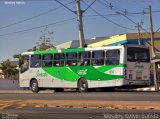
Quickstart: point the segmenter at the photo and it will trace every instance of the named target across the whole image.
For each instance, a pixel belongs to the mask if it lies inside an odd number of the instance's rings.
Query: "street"
[[[73,92],[63,92],[61,93],[37,93],[39,94],[33,93],[24,93],[26,94],[20,93],[15,94],[9,93],[1,93],[0,95],[0,99],[20,100],[28,100],[30,99],[37,100],[35,99],[40,100],[97,100],[101,101],[103,100],[108,101],[106,100],[119,101],[160,101],[160,92],[89,92],[85,93]]]
[[[30,118],[39,119],[75,119],[105,119],[103,118],[112,119],[135,119],[135,115],[137,119],[160,119],[160,93],[158,92],[102,92],[90,92],[86,93],[70,92],[65,92],[61,93],[37,93],[39,94],[33,93],[0,93],[0,113],[2,119],[32,119]]]
[[[150,119],[159,119],[160,117],[160,113],[159,111],[151,110],[128,110],[110,109],[111,110],[105,109],[94,109],[70,108],[34,108],[30,106],[28,106],[23,109],[23,110],[21,109],[13,110],[13,107],[7,108],[6,110],[2,111],[0,111],[1,115],[1,119],[2,118],[8,117],[8,119],[12,117],[12,119],[14,118],[15,119],[52,119],[106,119],[111,119],[111,115],[112,117],[112,119],[114,118],[121,119],[135,119],[136,115],[137,117],[137,119],[143,119],[141,118]]]

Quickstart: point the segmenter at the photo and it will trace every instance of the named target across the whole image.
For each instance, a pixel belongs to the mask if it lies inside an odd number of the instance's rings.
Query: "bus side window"
[[[45,67],[51,67],[52,65],[52,61],[53,55],[51,54],[46,54],[42,56],[42,66]]]
[[[105,64],[108,65],[118,65],[120,60],[120,51],[118,50],[109,50],[107,51],[106,52],[106,59]]]
[[[79,53],[78,58],[78,65],[81,66],[85,66],[90,65],[91,52],[87,51],[85,52],[83,52]]]
[[[63,66],[64,66],[64,63],[65,57],[64,53],[56,53],[58,54],[54,54],[54,61],[53,65],[58,67]]]
[[[68,66],[76,66],[77,64],[77,53],[66,53],[66,58],[65,65]]]
[[[41,55],[31,55],[31,62],[30,67],[35,68],[41,67]]]
[[[27,55],[24,56],[23,55],[20,61],[20,67],[21,73],[25,72],[26,71],[29,69],[29,56]]]
[[[92,54],[92,65],[95,65],[93,66],[98,65],[104,65],[104,58],[105,52],[103,51],[93,51]]]

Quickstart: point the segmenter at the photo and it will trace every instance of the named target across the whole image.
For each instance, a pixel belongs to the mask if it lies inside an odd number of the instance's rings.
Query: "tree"
[[[49,36],[53,34],[53,32],[48,31],[46,26],[41,32],[41,34],[39,42],[37,43],[38,47],[37,45],[38,49],[38,50],[42,50],[51,49],[55,49],[56,47],[55,46],[51,44],[51,40],[53,39],[52,36]]]
[[[53,34],[53,32],[48,31],[46,26],[41,32],[40,38],[38,42],[37,41],[37,46],[34,46],[33,48],[26,50],[29,51],[43,50],[52,49],[56,49],[56,47],[52,44],[51,43],[52,38],[53,40],[52,36],[49,36]],[[16,54],[12,56],[14,57],[12,58],[17,58],[20,62],[21,54]]]
[[[16,65],[11,62],[10,61],[8,58],[7,60],[1,63],[1,67],[0,68],[2,71],[4,75],[4,78],[9,79],[13,79],[13,76],[16,76],[18,74],[18,70]]]
[[[21,55],[22,54],[14,54],[13,57],[14,58],[20,59]]]

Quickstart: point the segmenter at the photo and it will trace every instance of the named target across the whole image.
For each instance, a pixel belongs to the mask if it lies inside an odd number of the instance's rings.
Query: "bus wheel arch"
[[[30,90],[31,88],[32,92],[37,93],[39,92],[39,88],[37,79],[33,78],[30,80]]]
[[[88,89],[88,83],[86,79],[84,78],[80,78],[78,81],[77,85],[79,93],[80,92],[86,92]]]

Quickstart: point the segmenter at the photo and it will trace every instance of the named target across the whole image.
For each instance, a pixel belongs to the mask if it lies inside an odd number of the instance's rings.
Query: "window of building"
[[[120,60],[120,51],[118,50],[109,50],[107,51],[106,52],[106,57],[105,64],[108,65],[118,65]]]
[[[60,67],[58,66],[64,66],[65,57],[64,53],[57,53],[59,54],[54,54],[54,64],[53,62],[54,66]]]
[[[41,55],[31,55],[31,62],[30,67],[37,68],[37,67],[41,67]]]
[[[104,65],[104,58],[105,52],[103,51],[93,51],[92,54],[92,65],[95,65],[93,66],[98,65]]]
[[[42,56],[42,66],[45,67],[51,67],[52,65],[52,61],[53,55],[51,54],[46,54]]]

